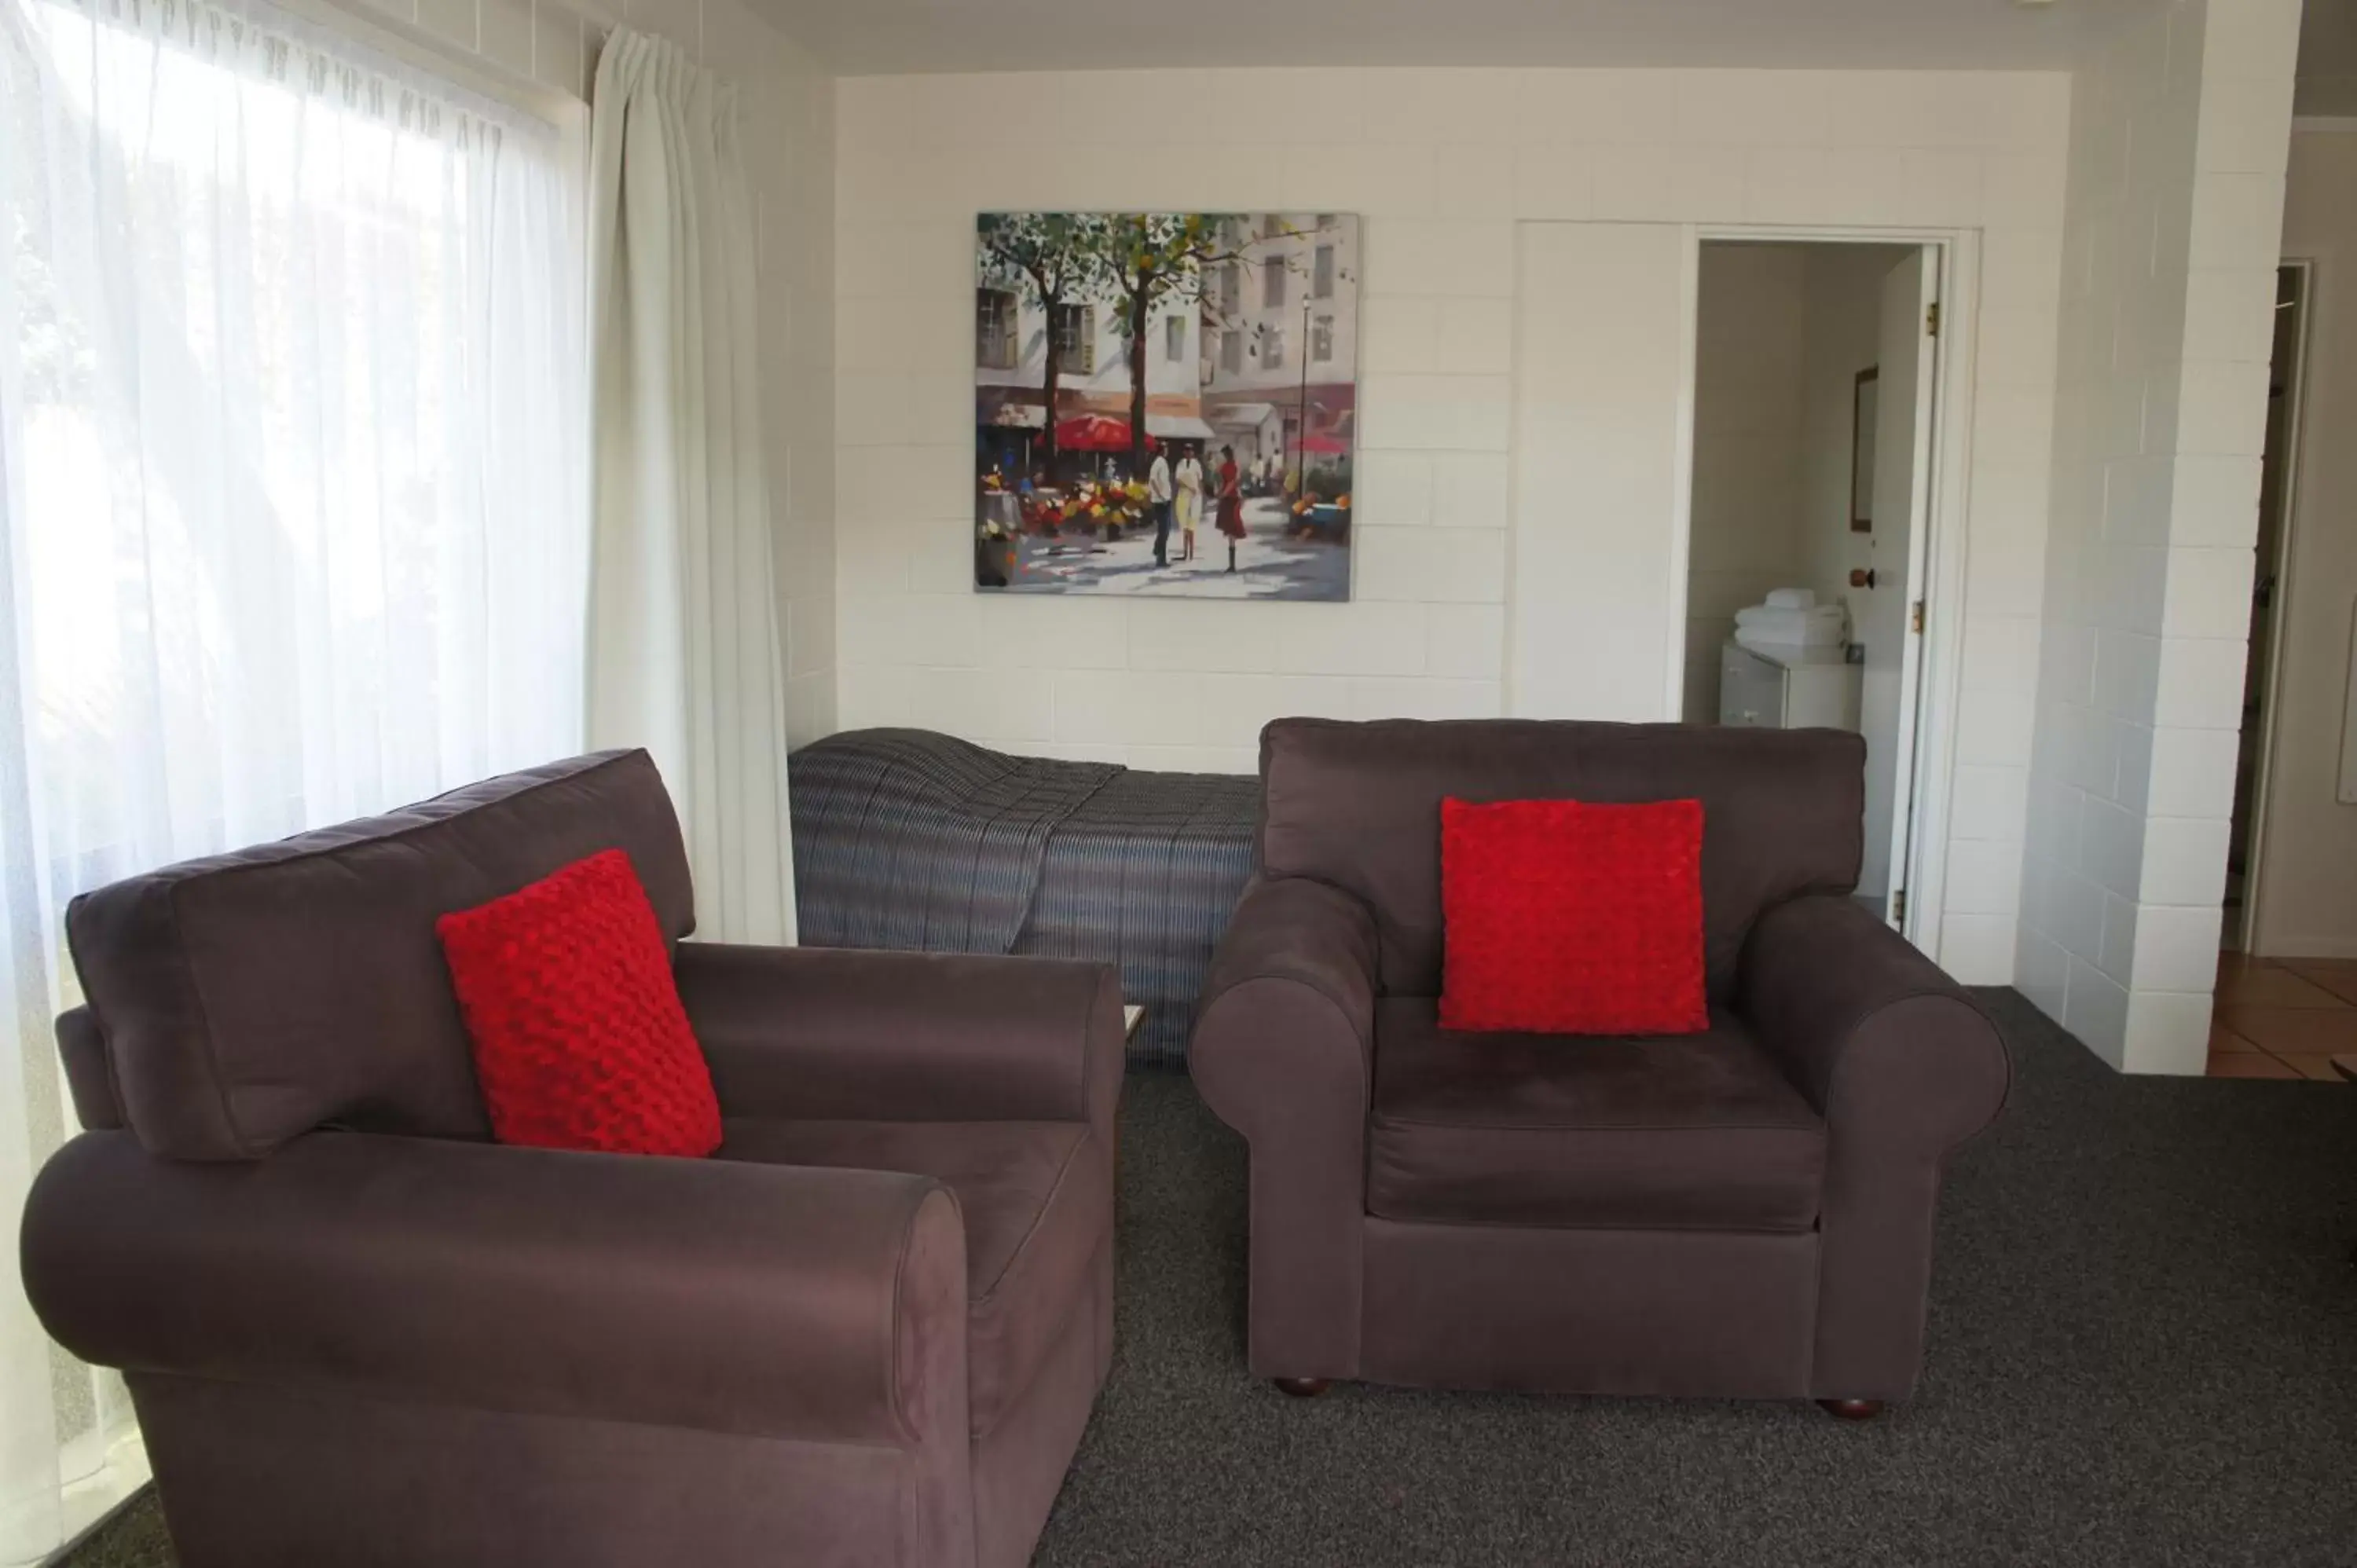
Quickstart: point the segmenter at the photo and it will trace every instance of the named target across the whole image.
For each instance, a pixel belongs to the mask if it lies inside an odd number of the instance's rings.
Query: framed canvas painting
[[[1341,601],[1350,597],[1360,261],[1358,218],[1337,213],[1000,212],[980,214],[976,225],[974,579],[977,591]]]

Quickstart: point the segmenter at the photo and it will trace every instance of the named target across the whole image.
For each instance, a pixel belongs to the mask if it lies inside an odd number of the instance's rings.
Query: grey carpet
[[[1298,1402],[1254,1382],[1243,1365],[1243,1151],[1178,1077],[1134,1076],[1125,1109],[1117,1361],[1040,1546],[1039,1564],[1400,1565],[1496,1564],[2357,1564],[2357,1093],[2322,1084],[2120,1079],[2009,993],[1991,993],[2017,1056],[2018,1085],[2006,1116],[1954,1162],[1943,1207],[1925,1375],[1916,1400],[1873,1424],[1839,1424],[1805,1405],[1440,1394],[1354,1386]],[[70,1559],[73,1568],[169,1568],[159,1516],[143,1500]]]

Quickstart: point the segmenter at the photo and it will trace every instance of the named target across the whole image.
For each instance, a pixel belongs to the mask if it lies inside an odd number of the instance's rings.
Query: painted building
[[[1222,248],[1232,255],[1212,264],[1203,289],[1201,364],[1203,417],[1223,443],[1234,444],[1241,464],[1271,457],[1292,468],[1300,460],[1306,407],[1309,464],[1313,468],[1342,460],[1351,449],[1355,410],[1360,263],[1357,218],[1336,213],[1254,214],[1226,220]]]
[[[1127,425],[1133,400],[1130,345],[1122,323],[1126,306],[1116,297],[1090,297],[1043,310],[1026,291],[985,278],[975,288],[975,375],[978,435],[987,458],[1008,467],[1032,466],[1047,419],[1044,394],[1049,354],[1055,354],[1059,371],[1056,418],[1060,426],[1090,416]],[[1150,323],[1146,348],[1146,434],[1155,440],[1209,440],[1213,434],[1200,417],[1199,311],[1193,299],[1181,292],[1161,301]],[[1118,458],[1127,441],[1115,439],[1107,446]]]

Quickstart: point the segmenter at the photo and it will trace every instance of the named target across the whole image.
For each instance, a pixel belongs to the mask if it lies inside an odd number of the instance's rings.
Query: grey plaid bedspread
[[[930,731],[879,729],[841,734],[800,749],[789,760],[801,939],[809,945],[1036,954],[1113,962],[1119,969],[1126,999],[1146,1006],[1146,1022],[1128,1049],[1131,1066],[1181,1067],[1204,971],[1251,870],[1259,784],[1248,777],[1133,771],[1117,766],[1011,757]]]

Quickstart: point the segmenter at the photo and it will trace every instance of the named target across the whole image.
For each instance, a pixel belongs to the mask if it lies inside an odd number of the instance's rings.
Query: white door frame
[[[2298,469],[2301,459],[2306,392],[2318,272],[2314,256],[2280,258],[2277,267],[2299,274],[2300,288],[2285,415],[2275,560],[2254,564],[2256,575],[2273,571],[2276,585],[2270,612],[2267,647],[2263,652],[2265,694],[2252,782],[2252,800],[2242,907],[2235,939],[2241,952],[2255,951],[2261,940],[2258,896],[2266,859],[2267,795],[2278,739],[2283,652],[2293,590],[2288,570],[2299,513]]]
[[[1892,877],[1908,891],[1901,933],[1936,961],[1940,951],[1963,646],[1974,367],[1978,314],[1979,234],[1976,231],[1951,229],[1703,224],[1685,226],[1684,304],[1687,326],[1678,438],[1680,482],[1675,497],[1669,593],[1671,617],[1664,717],[1674,723],[1682,715],[1692,526],[1691,504],[1699,248],[1706,241],[1876,244],[1926,247],[1935,265],[1943,321],[1936,339],[1930,482],[1925,499],[1922,597],[1927,623],[1918,649],[1916,721],[1907,853]],[[1894,793],[1894,818],[1909,798]]]

